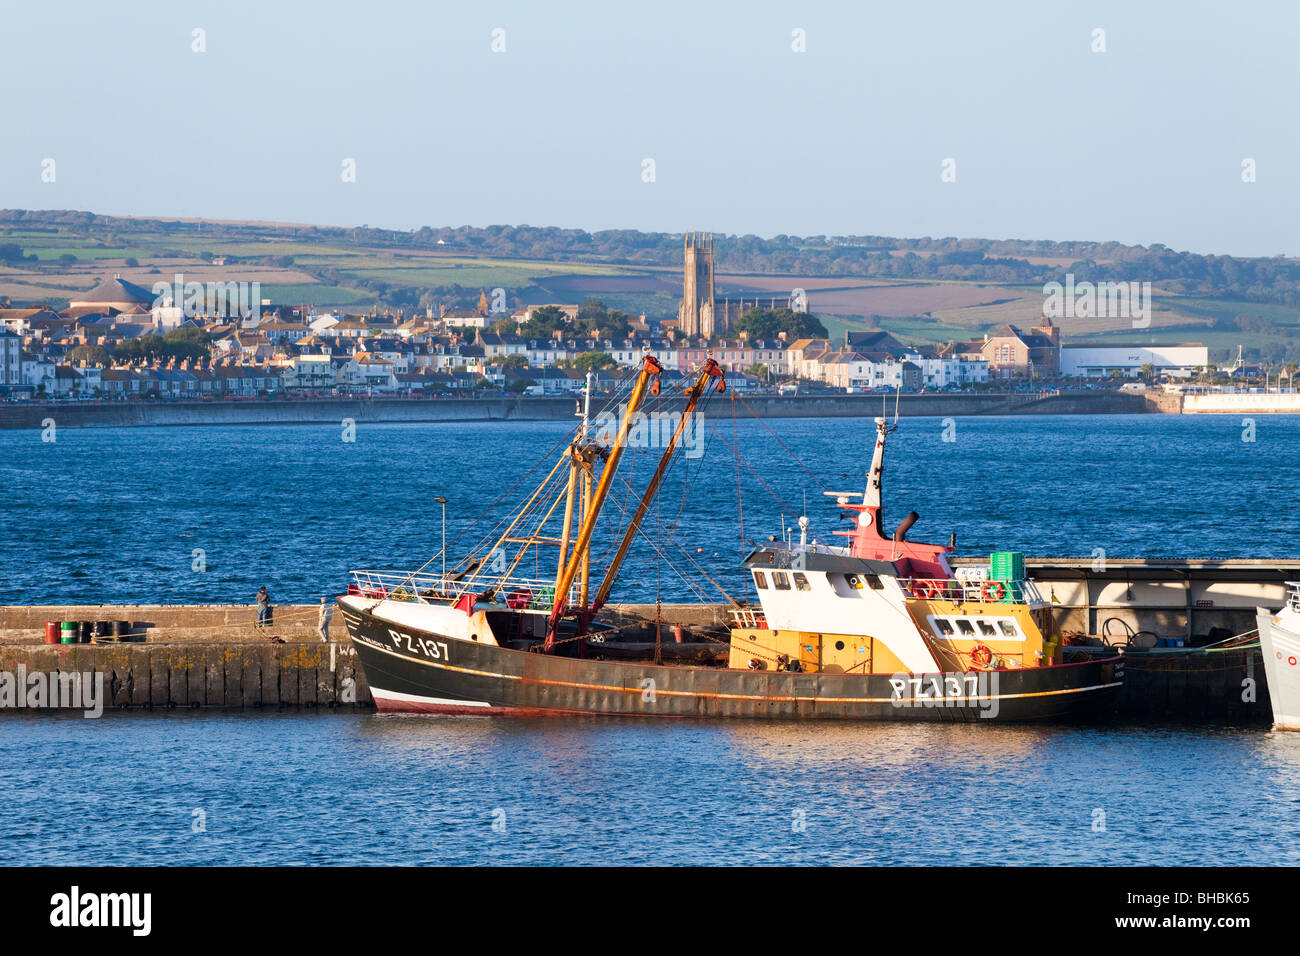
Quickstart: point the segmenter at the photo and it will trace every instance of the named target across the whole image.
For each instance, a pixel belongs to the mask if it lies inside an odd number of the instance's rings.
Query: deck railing
[[[1286,606],[1290,608],[1295,612],[1300,613],[1300,582],[1296,581],[1285,581],[1285,585],[1289,588],[1286,599]]]
[[[952,601],[960,603],[1021,603],[1033,606],[1042,606],[1046,603],[1034,583],[1028,580],[1004,581],[919,578],[906,578],[900,582],[914,598]]]
[[[767,630],[767,622],[763,609],[755,607],[733,607],[729,609],[733,628],[763,630]]]
[[[347,593],[369,598],[417,603],[447,603],[465,592],[468,579],[458,580],[455,576],[414,572],[374,570],[353,570]],[[493,588],[493,601],[513,609],[549,610],[553,604],[554,580],[517,577],[504,578],[480,575],[468,589],[476,595]],[[569,602],[577,600],[577,586],[570,589]]]

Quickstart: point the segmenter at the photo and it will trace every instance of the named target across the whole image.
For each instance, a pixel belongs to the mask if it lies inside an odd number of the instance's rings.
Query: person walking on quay
[[[328,603],[326,598],[322,596],[318,617],[318,634],[322,642],[328,643],[329,639],[328,635],[330,622],[333,611],[333,605]]]
[[[257,615],[257,628],[263,628],[272,626],[272,606],[266,586],[262,585],[256,595],[256,601],[258,610]]]

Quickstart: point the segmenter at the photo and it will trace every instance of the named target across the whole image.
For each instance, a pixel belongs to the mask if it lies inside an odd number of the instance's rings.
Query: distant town
[[[908,345],[883,329],[848,330],[833,339],[814,313],[816,291],[733,299],[716,294],[713,239],[692,235],[683,240],[681,294],[676,315],[628,315],[593,297],[580,304],[557,302],[506,309],[504,290],[481,290],[477,305],[349,311],[250,299],[240,283],[207,283],[191,298],[178,275],[174,293],[167,282],[148,289],[112,273],[59,309],[38,304],[0,308],[0,392],[10,401],[233,398],[368,395],[442,397],[493,392],[551,396],[580,391],[590,370],[600,388],[608,386],[649,352],[667,370],[686,374],[711,356],[726,370],[733,389],[757,392],[945,391],[1083,386],[1123,381],[1253,380],[1263,374],[1259,365],[1237,360],[1214,367],[1203,344],[1062,344],[1060,329],[1045,315],[1028,330],[1006,322],[972,340]]]

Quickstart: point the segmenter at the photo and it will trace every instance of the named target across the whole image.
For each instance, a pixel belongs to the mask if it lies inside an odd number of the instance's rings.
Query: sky
[[[731,234],[943,236],[1162,243],[1177,250],[1236,255],[1300,255],[1300,125],[1295,118],[1300,2],[1130,0],[1126,2],[831,2],[443,2],[262,0],[258,2],[0,2],[0,208],[77,209],[112,215],[275,221],[401,229],[499,224]]]

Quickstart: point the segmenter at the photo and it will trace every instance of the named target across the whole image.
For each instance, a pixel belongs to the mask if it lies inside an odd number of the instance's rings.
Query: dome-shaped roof
[[[157,298],[151,291],[115,275],[110,279],[104,279],[90,290],[71,301],[75,303],[93,303],[138,304],[151,307]]]

